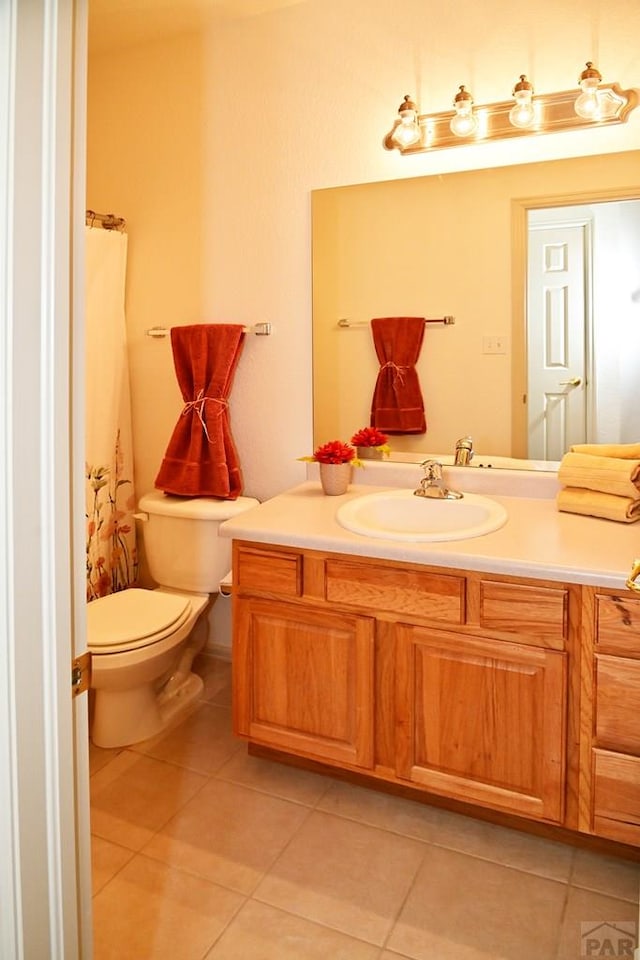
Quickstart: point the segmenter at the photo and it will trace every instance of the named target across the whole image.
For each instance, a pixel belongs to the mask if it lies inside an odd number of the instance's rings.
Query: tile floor
[[[582,925],[629,924],[638,920],[639,866],[580,850],[246,755],[246,747],[230,733],[230,664],[211,657],[200,657],[197,666],[206,683],[201,701],[181,724],[164,735],[126,750],[91,749],[91,782],[95,959],[100,960],[461,960],[580,960]]]

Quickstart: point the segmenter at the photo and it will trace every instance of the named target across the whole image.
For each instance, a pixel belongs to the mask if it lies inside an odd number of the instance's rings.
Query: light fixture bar
[[[397,120],[383,142],[386,149],[397,149],[403,154],[421,153],[436,149],[508,138],[536,135],[590,127],[590,128],[626,122],[629,114],[640,103],[637,89],[622,90],[617,83],[598,85],[599,115],[596,119],[586,119],[578,115],[575,109],[576,89],[554,93],[535,95],[532,99],[537,118],[531,127],[523,128],[516,127],[509,121],[509,114],[514,104],[513,99],[485,105],[474,105],[474,111],[478,118],[478,125],[475,133],[463,138],[452,133],[450,123],[456,112],[450,111],[419,115],[417,119],[422,137],[416,142],[402,147],[392,136],[401,121]]]

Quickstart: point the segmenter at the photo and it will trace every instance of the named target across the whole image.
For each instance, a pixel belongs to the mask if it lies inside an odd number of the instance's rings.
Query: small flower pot
[[[346,493],[351,479],[352,471],[352,467],[351,463],[332,464],[319,463],[320,480],[323,491],[326,495],[341,495]]]
[[[357,458],[363,460],[384,460],[384,452],[378,448],[370,446],[357,446]]]

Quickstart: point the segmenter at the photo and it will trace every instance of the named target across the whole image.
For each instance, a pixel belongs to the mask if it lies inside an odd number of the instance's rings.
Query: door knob
[[[573,378],[569,380],[559,381],[559,385],[569,385],[573,387],[577,387],[581,385],[582,379],[578,377]]]

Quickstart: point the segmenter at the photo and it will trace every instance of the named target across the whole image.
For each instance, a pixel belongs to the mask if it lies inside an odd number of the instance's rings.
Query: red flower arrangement
[[[374,448],[387,456],[390,454],[390,448],[388,444],[388,437],[386,434],[374,427],[366,427],[357,431],[352,437],[350,442],[356,447],[369,447]]]
[[[364,446],[379,447],[385,445],[388,440],[388,436],[374,427],[366,427],[357,431],[352,437],[350,442],[355,446]]]
[[[302,457],[301,460],[328,464],[336,464],[351,463],[357,466],[356,452],[352,446],[339,440],[334,440],[319,446],[311,457]]]

